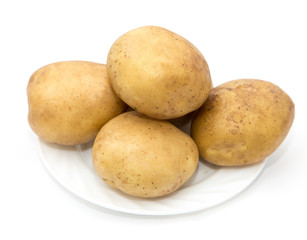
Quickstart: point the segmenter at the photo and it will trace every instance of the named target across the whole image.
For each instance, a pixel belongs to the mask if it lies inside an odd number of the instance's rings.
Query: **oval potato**
[[[108,184],[130,195],[145,198],[150,198],[162,196],[173,192],[186,182],[193,174],[198,166],[199,156],[197,147],[193,140],[189,136],[178,129],[167,121],[155,120],[148,117],[135,111],[131,111],[122,114],[114,118],[102,127],[95,140],[92,153],[93,165],[98,175]]]
[[[208,66],[206,61],[198,49],[184,38],[164,28],[153,26],[145,26],[133,30],[121,36],[112,46],[108,54],[107,65],[108,74],[115,91],[121,99],[134,109],[153,118],[160,119],[170,119],[180,117],[189,113],[199,108],[203,103],[207,97],[212,87],[212,83]]]
[[[75,145],[84,143],[90,141],[95,137],[102,126],[110,119],[119,114],[125,109],[125,105],[118,97],[113,90],[109,81],[105,65],[96,63],[81,61],[68,61],[50,64],[39,69],[30,78],[27,89],[29,111],[28,116],[29,123],[33,131],[45,141],[65,145]]]
[[[191,134],[199,149],[201,156],[207,161],[214,164],[224,166],[234,166],[252,164],[263,160],[275,151],[285,138],[291,126],[294,119],[294,104],[289,96],[281,89],[272,83],[260,80],[250,79],[241,79],[225,83],[213,89],[210,93],[208,98],[192,122],[191,129]]]

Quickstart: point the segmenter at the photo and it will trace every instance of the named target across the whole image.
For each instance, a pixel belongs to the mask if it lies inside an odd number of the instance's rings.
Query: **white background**
[[[307,193],[306,117],[307,46],[307,12],[306,1],[291,0],[287,1],[213,1],[166,1],[120,1],[33,1],[9,1],[1,0],[0,5],[0,89],[1,119],[0,214],[0,239],[194,239],[280,239],[306,239]],[[287,138],[277,151],[271,156],[263,173],[254,184],[241,194],[230,201],[212,209],[191,214],[167,217],[144,217],[117,213],[97,207],[80,200],[69,193],[52,179],[43,166],[38,156],[35,138],[27,123],[27,103],[26,88],[29,77],[38,68],[49,63],[66,60],[84,60],[105,63],[108,51],[112,43],[122,34],[130,30],[145,25],[158,25],[169,29],[183,36],[196,45],[206,58],[210,68],[214,86],[238,78],[257,78],[273,82],[286,91],[292,98],[296,105],[296,114],[293,126]]]

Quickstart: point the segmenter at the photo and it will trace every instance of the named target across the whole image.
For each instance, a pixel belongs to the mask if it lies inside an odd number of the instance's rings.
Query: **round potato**
[[[148,26],[135,29],[121,36],[112,46],[109,52],[107,62],[107,70],[113,87],[115,91],[121,99],[134,109],[153,118],[160,119],[170,119],[180,117],[197,109],[203,104],[211,89],[212,85],[209,69],[206,61],[198,49],[184,38],[164,28],[152,26]]]
[[[114,118],[102,127],[95,140],[92,153],[93,163],[95,169],[99,176],[108,184],[130,195],[145,198],[150,198],[162,196],[173,192],[186,182],[193,174],[197,168],[199,159],[199,155],[197,147],[193,140],[189,136],[178,129],[170,123],[166,121],[152,119],[135,111],[131,111],[122,114]]]
[[[213,89],[210,93],[208,98],[192,122],[191,130],[191,134],[197,145],[201,156],[207,161],[214,164],[224,166],[235,166],[251,164],[261,161],[274,152],[282,142],[286,136],[291,126],[294,119],[294,104],[289,96],[281,89],[272,83],[260,80],[250,79],[241,79],[225,83]]]
[[[100,129],[108,120],[121,113],[124,109],[125,105],[118,97],[113,90],[109,81],[105,65],[90,62],[80,61],[67,61],[54,63],[43,67],[36,71],[30,78],[27,89],[29,110],[28,119],[30,126],[37,135],[48,142],[66,145],[75,145],[84,143],[93,139],[97,134]]]

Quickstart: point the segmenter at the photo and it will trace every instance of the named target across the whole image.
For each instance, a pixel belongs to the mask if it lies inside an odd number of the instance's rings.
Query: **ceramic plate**
[[[164,197],[153,199],[142,199],[129,196],[109,186],[101,180],[95,172],[92,163],[91,154],[93,142],[87,144],[74,147],[61,146],[47,143],[42,140],[38,139],[39,148],[42,161],[48,171],[54,178],[57,181],[67,189],[81,198],[93,204],[109,209],[126,213],[145,215],[171,215],[194,212],[200,210],[207,209],[220,204],[232,198],[241,192],[253,182],[261,172],[265,165],[265,161],[254,165],[243,167],[229,167],[231,168],[218,167],[200,162],[197,170],[190,180],[175,192]]]

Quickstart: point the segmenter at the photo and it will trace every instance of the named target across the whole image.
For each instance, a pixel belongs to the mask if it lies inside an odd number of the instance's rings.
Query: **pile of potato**
[[[93,165],[98,175],[108,184],[130,195],[147,198],[159,197],[173,192],[185,183],[197,170],[200,155],[206,161],[219,166],[242,166],[262,161],[277,149],[288,133],[294,118],[294,105],[290,97],[279,87],[267,81],[251,79],[243,79],[227,82],[212,89],[212,84],[208,64],[198,49],[184,38],[164,28],[152,26],[146,26],[129,31],[115,41],[109,52],[106,65],[82,61],[70,61],[53,63],[39,69],[30,78],[27,89],[29,110],[28,118],[30,126],[37,135],[48,142],[65,145],[76,145],[85,143],[95,139],[92,152]],[[178,128],[181,124],[191,120],[191,137]]]

